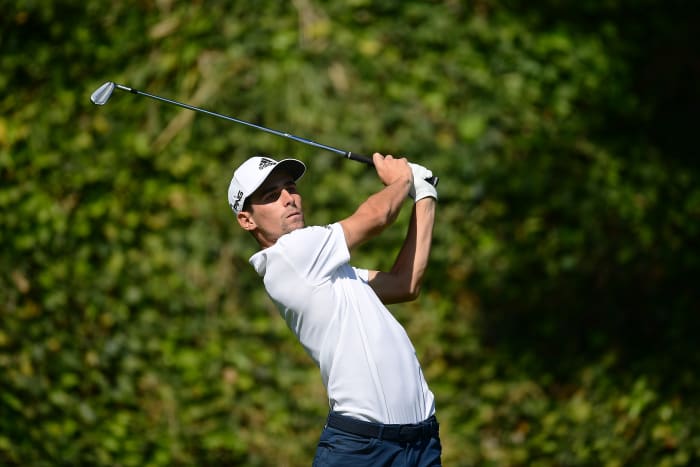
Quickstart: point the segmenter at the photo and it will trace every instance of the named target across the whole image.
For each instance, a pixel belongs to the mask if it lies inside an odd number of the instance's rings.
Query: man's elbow
[[[421,281],[396,272],[389,273],[377,271],[370,279],[369,283],[384,304],[389,304],[402,303],[416,300],[419,296],[421,291]]]
[[[420,296],[422,282],[419,277],[412,275],[402,275],[397,277],[397,290],[402,302],[408,302],[416,300]]]
[[[405,296],[405,301],[407,302],[416,300],[419,296],[421,291],[420,283],[412,286],[406,291]]]
[[[378,294],[382,302],[387,305],[392,304],[404,303],[416,300],[420,294],[420,287],[416,288],[394,289],[392,293],[386,293]]]

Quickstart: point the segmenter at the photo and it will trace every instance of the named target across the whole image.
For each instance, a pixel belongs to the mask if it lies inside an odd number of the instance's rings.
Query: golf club
[[[104,105],[110,98],[115,88],[120,90],[147,97],[198,112],[248,126],[259,130],[332,152],[349,159],[367,164],[373,166],[372,159],[366,156],[336,148],[315,142],[311,140],[268,128],[242,120],[186,104],[142,91],[109,81],[102,85],[91,94],[91,101],[97,105]],[[437,187],[439,179],[436,175],[425,180]]]

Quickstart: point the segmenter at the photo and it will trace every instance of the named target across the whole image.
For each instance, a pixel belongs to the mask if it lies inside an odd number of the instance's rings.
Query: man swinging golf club
[[[294,159],[275,160],[264,156],[251,157],[236,169],[228,189],[228,200],[240,226],[251,233],[262,249],[249,259],[287,324],[319,367],[329,400],[330,412],[315,454],[313,466],[440,466],[441,449],[433,395],[426,382],[414,349],[405,331],[384,305],[412,300],[417,297],[429,257],[437,196],[436,188],[426,180],[433,176],[430,170],[402,159],[375,153],[371,159],[384,188],[366,199],[350,217],[325,226],[305,226],[302,202],[296,183],[306,170],[303,163]],[[390,271],[384,272],[355,268],[349,264],[352,251],[381,232],[395,220],[405,200],[410,196],[414,201],[412,215],[404,242]]]

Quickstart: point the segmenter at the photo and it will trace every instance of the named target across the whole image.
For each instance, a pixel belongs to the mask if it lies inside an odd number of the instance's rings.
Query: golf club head
[[[108,101],[112,94],[115,87],[115,82],[106,82],[93,92],[90,99],[94,104],[99,105],[104,105]]]

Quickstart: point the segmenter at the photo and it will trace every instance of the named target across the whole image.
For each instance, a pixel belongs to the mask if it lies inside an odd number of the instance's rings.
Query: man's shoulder
[[[287,256],[296,258],[319,254],[324,251],[328,252],[337,250],[340,244],[344,244],[344,238],[342,232],[342,228],[339,223],[325,225],[316,225],[304,227],[293,231],[281,236],[272,248]]]
[[[310,226],[298,229],[281,236],[273,245],[256,253],[250,260],[260,276],[268,277],[268,273],[272,273],[272,277],[283,277],[280,271],[286,271],[285,275],[291,271],[299,277],[305,277],[317,281],[321,278],[329,275],[341,265],[349,260],[349,253],[343,239],[342,228],[337,224],[317,226]]]
[[[295,230],[284,235],[279,238],[277,244],[281,241],[296,240],[294,239],[310,236],[323,236],[327,235],[333,231],[338,223],[333,224],[323,225],[316,225],[308,226],[301,228]]]

